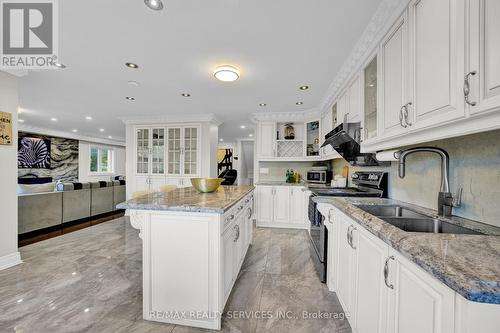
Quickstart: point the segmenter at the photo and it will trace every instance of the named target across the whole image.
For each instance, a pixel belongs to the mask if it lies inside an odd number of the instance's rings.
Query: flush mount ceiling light
[[[86,116],[85,119],[87,120],[91,120],[94,119],[90,116]]]
[[[50,120],[54,122],[58,121],[57,120],[57,118],[51,118]]]
[[[135,101],[135,99],[136,98],[132,97],[127,96],[127,97],[124,98],[130,101]]]
[[[161,0],[144,0],[144,2],[148,8],[158,11],[163,9],[163,4]]]
[[[239,70],[233,66],[225,65],[224,66],[220,66],[216,68],[213,74],[218,80],[225,82],[231,82],[235,81],[239,78],[240,74]]]
[[[140,67],[137,64],[129,62],[126,62],[125,65],[130,68],[134,69],[138,69]]]
[[[296,105],[303,105],[303,102],[296,102]]]
[[[305,85],[301,86],[298,88],[301,90],[305,90],[309,89],[309,86]]]
[[[182,93],[181,96],[185,97],[189,97],[192,96],[188,93]]]

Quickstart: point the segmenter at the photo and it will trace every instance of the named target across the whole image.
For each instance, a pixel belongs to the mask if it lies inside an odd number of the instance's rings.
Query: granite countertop
[[[375,198],[347,198],[315,197],[314,202],[331,204],[362,225],[370,232],[388,244],[407,258],[468,300],[478,302],[500,304],[500,228],[458,217],[447,218],[446,221],[484,233],[485,235],[451,234],[442,234],[406,232],[356,207],[355,204],[389,205],[400,205],[433,217],[437,217],[436,211],[409,204],[395,200]]]
[[[167,211],[201,212],[206,213],[213,213],[222,214],[254,189],[254,186],[220,186],[215,192],[209,193],[200,193],[193,187],[181,188],[168,192],[153,192],[149,194],[135,198],[119,204],[116,208],[123,209],[150,210]]]

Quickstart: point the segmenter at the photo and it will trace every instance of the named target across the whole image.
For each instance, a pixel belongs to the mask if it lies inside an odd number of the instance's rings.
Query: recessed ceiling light
[[[182,93],[181,96],[185,97],[189,97],[192,96],[188,93]]]
[[[372,87],[376,86],[372,83],[368,85],[370,86],[368,87]]]
[[[108,139],[112,139],[112,136],[108,136]]]
[[[18,119],[18,122],[23,123],[26,121],[23,119]]]
[[[260,103],[259,105],[260,107],[264,107],[268,105],[265,103]]]
[[[309,89],[309,86],[305,85],[301,86],[298,88],[301,90],[305,90]]]
[[[54,117],[50,119],[51,121],[56,122],[57,120],[57,118],[54,118]]]
[[[91,120],[94,119],[90,116],[86,116],[85,119],[87,120]]]
[[[59,63],[58,63],[53,64],[58,68],[63,69],[67,67],[63,64]]]
[[[136,98],[132,97],[127,96],[126,98],[125,96],[125,99],[132,101],[136,100],[134,99]]]
[[[223,142],[223,138],[220,138],[219,141],[222,142]]]
[[[240,127],[241,129],[245,129],[247,127],[245,125],[241,125]]]
[[[163,4],[161,0],[144,0],[144,2],[148,8],[158,11],[163,9]]]
[[[232,66],[226,65],[222,66],[220,66],[216,68],[213,74],[219,80],[225,82],[230,82],[235,81],[239,78],[240,74],[240,73],[238,69]]]
[[[72,132],[75,133],[79,131],[77,129],[73,129]]]
[[[125,65],[130,68],[134,69],[138,69],[140,67],[137,64],[129,62],[126,62]]]
[[[253,134],[249,134],[249,137],[253,137]]]
[[[296,102],[296,105],[303,105],[303,102]]]
[[[129,85],[135,87],[139,87],[140,85],[140,83],[136,81],[132,80],[131,80],[127,82]]]
[[[99,129],[100,132],[104,132],[105,130],[102,128]]]

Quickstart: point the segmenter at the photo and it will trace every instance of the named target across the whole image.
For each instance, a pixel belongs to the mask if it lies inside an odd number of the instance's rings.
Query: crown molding
[[[216,118],[215,114],[211,113],[207,113],[205,114],[175,114],[171,115],[151,116],[143,116],[123,117],[119,119],[127,125],[144,125],[154,123],[181,123],[204,122],[208,122],[215,125],[219,126],[223,123]]]
[[[312,108],[304,111],[290,112],[264,112],[254,113],[250,116],[250,120],[255,123],[262,121],[275,121],[279,122],[302,121],[306,121],[316,117],[320,118],[321,114],[317,108]]]
[[[33,126],[19,124],[18,131],[25,132],[42,135],[57,137],[72,139],[76,140],[109,145],[118,146],[125,146],[125,141],[99,138],[77,134],[70,132],[55,130]]]
[[[351,78],[355,72],[361,70],[361,66],[367,61],[369,56],[373,53],[389,29],[407,6],[410,0],[383,0],[380,4],[361,37],[356,44],[347,59],[342,66],[339,72],[333,80],[318,107],[321,113],[324,113],[334,101]]]

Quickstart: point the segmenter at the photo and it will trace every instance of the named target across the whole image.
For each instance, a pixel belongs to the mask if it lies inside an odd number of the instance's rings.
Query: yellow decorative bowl
[[[216,191],[224,180],[225,179],[219,178],[191,178],[191,183],[196,190],[203,193],[208,193]]]

